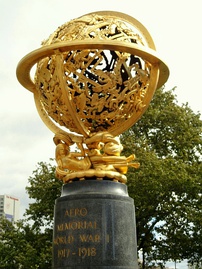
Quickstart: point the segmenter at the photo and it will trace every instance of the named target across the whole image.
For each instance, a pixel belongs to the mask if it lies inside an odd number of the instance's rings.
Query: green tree
[[[145,261],[143,265],[150,265],[154,262],[165,262],[169,260],[178,261],[187,259],[192,263],[198,264],[199,268],[202,261],[202,164],[201,160],[202,152],[202,122],[199,114],[194,113],[187,104],[179,106],[173,91],[158,89],[148,109],[141,119],[131,128],[120,137],[124,146],[123,156],[135,153],[141,165],[139,169],[135,170],[130,169],[127,175],[129,195],[134,199],[136,211],[138,250],[142,250]],[[62,184],[63,183],[55,178],[55,165],[40,162],[30,178],[26,189],[32,201],[25,215],[26,219],[17,226],[13,226],[7,222],[1,224],[0,245],[0,268],[10,269],[21,268],[38,268],[43,269],[51,268],[51,258],[53,216],[55,199],[60,196]]]
[[[36,169],[33,171],[33,175],[28,178],[29,185],[26,187],[27,193],[28,191],[29,198],[33,199],[34,203],[30,203],[29,207],[26,211],[25,216],[34,223],[33,225],[35,229],[39,229],[40,230],[48,227],[52,228],[53,222],[54,212],[53,210],[56,197],[57,199],[61,195],[62,181],[56,179],[55,174],[55,165],[50,164],[52,163],[39,162]]]
[[[39,268],[37,265],[37,260],[41,260],[37,256],[36,250],[31,243],[33,243],[29,240],[26,240],[25,231],[22,222],[19,222],[14,225],[9,221],[3,218],[0,221],[0,268],[5,269],[14,269],[23,268],[21,269],[33,268],[31,269]]]
[[[32,229],[35,234],[35,241],[34,245],[38,253],[40,253],[41,260],[40,269],[44,269],[51,268],[52,256],[52,245],[53,229],[54,207],[55,201],[61,194],[62,182],[55,178],[55,166],[50,163],[39,162],[36,169],[33,171],[33,175],[28,178],[29,185],[26,188],[30,198],[33,199],[33,203],[31,203],[26,211],[25,216],[27,220],[32,222]]]
[[[14,224],[5,219],[0,219],[0,268],[5,269],[25,269],[29,268],[34,269],[36,268],[45,269],[51,268],[52,258],[53,215],[55,199],[60,196],[62,183],[55,178],[55,167],[51,164],[40,162],[37,166],[36,170],[33,171],[33,175],[28,180],[30,185],[26,187],[30,198],[34,199],[25,213],[25,219]]]
[[[170,91],[164,91],[164,89],[157,90],[151,103],[148,109],[141,119],[131,128],[121,136],[124,147],[124,155],[135,153],[141,165],[139,169],[135,171],[130,170],[127,176],[128,182],[129,194],[134,200],[136,209],[137,227],[138,249],[143,251],[144,262],[156,261],[160,260],[164,262],[170,260],[179,261],[187,258],[191,262],[200,262],[202,258],[202,242],[201,238],[202,230],[202,164],[201,160],[202,152],[202,122],[199,114],[194,113],[187,104],[179,106],[174,93],[174,89]]]

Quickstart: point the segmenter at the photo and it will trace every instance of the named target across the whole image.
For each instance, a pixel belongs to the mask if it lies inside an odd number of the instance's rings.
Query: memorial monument
[[[140,166],[134,155],[122,157],[121,152],[123,148],[120,142],[119,135],[135,124],[146,110],[156,89],[162,86],[167,80],[169,73],[167,66],[156,54],[154,43],[149,33],[143,25],[131,16],[119,12],[107,11],[101,11],[88,14],[68,22],[57,29],[48,39],[43,42],[41,47],[25,56],[19,63],[17,69],[17,78],[22,85],[33,93],[37,109],[41,118],[47,126],[54,134],[53,140],[56,146],[56,176],[64,183],[61,195],[56,201],[55,208],[53,243],[53,269],[132,269],[137,268],[137,252],[134,201],[128,196],[126,174],[129,166],[136,169]],[[37,63],[35,77],[31,79],[30,70]]]

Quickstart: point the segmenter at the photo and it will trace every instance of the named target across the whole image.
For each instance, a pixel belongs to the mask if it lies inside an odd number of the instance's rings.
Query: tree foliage
[[[199,114],[194,113],[187,104],[179,106],[173,90],[167,91],[161,89],[157,90],[149,107],[141,119],[131,128],[120,137],[124,146],[123,155],[127,156],[134,153],[140,163],[140,168],[136,170],[129,169],[127,176],[129,194],[134,200],[136,211],[137,235],[138,247],[143,253],[145,264],[150,265],[154,262],[165,262],[169,260],[178,261],[186,259],[199,265],[199,269],[202,262],[202,142],[202,122]],[[21,268],[38,268],[43,269],[51,268],[51,256],[53,216],[55,199],[60,196],[62,183],[55,178],[55,165],[40,162],[28,180],[29,184],[26,189],[32,201],[26,211],[25,219],[14,225],[5,220],[0,220],[0,268],[10,269]]]
[[[29,268],[34,269],[38,268],[43,269],[51,268],[51,256],[50,258],[51,245],[46,242],[43,242],[43,249],[39,242],[43,241],[43,237],[44,235],[40,233],[36,233],[30,226],[31,225],[26,224],[22,221],[15,224],[15,225],[9,221],[5,219],[1,219],[0,222],[0,268],[5,269],[25,269]]]
[[[5,269],[25,269],[29,268],[34,269],[36,268],[45,269],[51,268],[52,258],[52,254],[53,216],[55,199],[60,196],[62,183],[55,178],[55,167],[50,163],[39,162],[37,168],[33,171],[33,175],[28,178],[29,184],[26,189],[32,201],[27,209],[23,220],[14,224],[4,219],[0,219],[0,268]]]
[[[142,250],[148,262],[160,260],[164,262],[170,260],[179,261],[187,258],[190,262],[200,262],[202,259],[202,164],[202,122],[199,114],[194,113],[187,104],[179,106],[174,93],[174,89],[170,91],[166,91],[158,89],[147,111],[139,121],[130,129],[121,136],[125,155],[135,153],[141,165],[138,171],[130,171],[128,174],[128,182],[129,194],[134,200],[136,208],[138,248]]]
[[[33,172],[33,176],[29,177],[28,182],[29,180],[29,186],[25,187],[31,199],[34,199],[35,202],[31,203],[26,211],[26,215],[28,219],[34,222],[35,229],[40,229],[43,227],[52,227],[54,214],[53,207],[54,207],[55,199],[59,197],[61,193],[62,182],[55,178],[55,166],[50,163],[39,162],[36,168]]]

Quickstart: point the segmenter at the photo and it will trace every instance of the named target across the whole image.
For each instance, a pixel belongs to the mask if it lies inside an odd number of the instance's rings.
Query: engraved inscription
[[[99,243],[100,241],[100,235],[99,234],[93,235],[90,234],[90,235],[83,234],[79,236],[80,241],[83,242],[92,242]]]
[[[77,254],[76,252],[72,252],[71,250],[66,248],[62,249],[59,249],[58,252],[58,258],[68,258],[71,254],[72,256],[77,255],[82,258],[91,257],[96,256],[96,248],[94,247],[90,247],[86,248],[84,247],[80,247],[82,248],[78,248]]]
[[[65,216],[74,217],[78,216],[82,216],[83,217],[87,215],[87,213],[88,213],[86,208],[82,208],[78,209],[80,208],[76,208],[74,209],[67,209],[65,212]]]
[[[54,239],[54,243],[55,245],[66,244],[72,244],[74,241],[74,237],[71,235],[67,235],[69,236],[58,236]]]
[[[72,222],[68,222],[59,224],[56,226],[57,230],[58,231],[63,232],[61,231],[70,230],[74,230],[91,229],[97,229],[97,222],[95,221],[76,221]]]
[[[78,251],[79,251],[78,255],[83,258],[87,257],[88,255],[88,257],[92,256],[90,257],[96,256],[96,248],[92,247],[93,248],[87,248],[81,247],[83,248],[79,248]]]
[[[86,207],[80,208],[71,208],[65,209],[64,214],[64,222],[60,223],[55,226],[56,235],[53,241],[56,253],[58,259],[65,259],[70,258],[74,256],[82,258],[82,259],[90,257],[94,257],[97,255],[98,247],[104,240],[108,245],[109,241],[109,237],[108,233],[104,239],[100,233],[99,224],[98,220],[91,220],[90,215]]]
[[[58,258],[68,258],[70,254],[70,249],[59,249],[58,252]]]

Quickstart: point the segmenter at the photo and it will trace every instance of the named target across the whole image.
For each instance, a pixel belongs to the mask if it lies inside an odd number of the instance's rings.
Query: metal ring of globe
[[[72,41],[70,42],[63,42],[50,45],[43,47],[32,52],[25,56],[19,63],[17,70],[17,75],[18,79],[23,86],[34,93],[37,107],[39,113],[43,120],[50,129],[54,132],[58,131],[58,127],[54,126],[51,120],[48,119],[41,106],[40,102],[39,97],[36,91],[36,87],[33,81],[30,76],[31,69],[38,61],[48,56],[65,52],[71,50],[99,49],[106,49],[110,50],[127,52],[131,54],[137,55],[147,60],[152,64],[150,89],[148,89],[151,93],[145,101],[146,107],[138,113],[136,113],[136,117],[134,117],[127,121],[127,123],[121,130],[117,130],[117,128],[111,128],[110,132],[115,135],[119,134],[131,127],[141,116],[147,108],[150,102],[154,92],[156,88],[161,87],[166,81],[169,75],[167,65],[156,55],[155,51],[148,48],[137,46],[133,44],[123,44],[117,41],[110,45],[108,41],[97,41],[93,43],[89,41],[85,41],[85,45],[82,41]],[[80,133],[85,136],[88,136],[89,132],[82,126],[80,129]],[[81,125],[81,123],[75,114],[75,111],[73,111],[73,116],[77,124]]]

